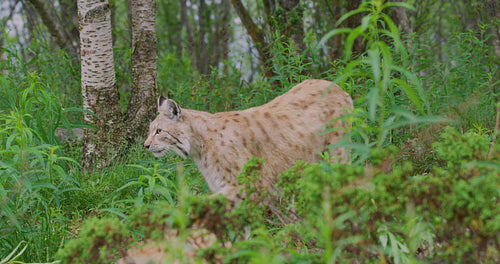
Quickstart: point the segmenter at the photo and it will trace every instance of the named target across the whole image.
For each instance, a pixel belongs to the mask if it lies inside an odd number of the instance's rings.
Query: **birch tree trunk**
[[[87,123],[95,126],[95,130],[86,129],[84,133],[84,144],[82,160],[83,166],[89,168],[100,167],[106,164],[115,157],[122,137],[122,121],[119,103],[119,94],[116,87],[110,18],[111,14],[108,0],[78,0],[78,14],[80,29],[81,75],[81,85],[84,109],[92,112],[96,115],[85,114],[84,118]]]
[[[139,136],[145,136],[147,133],[147,128],[149,121],[153,120],[156,113],[157,85],[156,81],[157,77],[157,41],[155,29],[155,21],[156,5],[155,0],[129,0],[128,2],[131,27],[132,53],[131,57],[132,65],[132,81],[131,96],[127,112],[126,122],[127,124],[127,139],[134,141]]]

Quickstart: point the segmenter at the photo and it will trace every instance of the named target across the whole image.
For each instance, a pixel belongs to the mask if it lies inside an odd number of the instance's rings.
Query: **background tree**
[[[266,38],[265,33],[260,27],[256,25],[249,12],[245,7],[240,0],[231,0],[233,6],[236,12],[240,18],[247,32],[250,36],[258,52],[260,61],[263,66],[266,78],[271,78],[274,76],[270,59],[271,59],[271,52],[269,49],[269,42]]]
[[[157,87],[156,89],[157,68],[156,64],[157,56],[155,25],[155,18],[156,6],[154,0],[143,0],[128,2],[132,45],[131,61],[132,65],[132,81],[130,97],[125,116],[122,115],[119,94],[115,76],[111,28],[111,11],[108,3],[97,4],[95,0],[88,3],[79,3],[79,14],[81,18],[82,68],[82,90],[84,108],[94,113],[94,115],[86,114],[85,120],[97,129],[85,131],[85,145],[83,157],[84,165],[89,167],[106,163],[115,157],[124,139],[134,143],[136,138],[145,134],[149,122],[155,115]]]
[[[301,0],[264,0],[263,4],[265,11],[267,23],[272,32],[276,32],[281,35],[285,36],[285,42],[294,46],[294,50],[297,54],[301,54],[305,50],[304,37],[304,32],[303,17],[304,7],[300,4]]]
[[[285,37],[287,45],[293,45],[294,52],[301,54],[305,48],[304,40],[303,13],[303,8],[300,4],[300,0],[281,0],[277,1],[271,0],[264,0],[263,4],[265,11],[265,17],[263,20],[267,22],[259,27],[254,21],[249,11],[240,0],[232,0],[232,4],[242,23],[252,40],[254,45],[258,52],[260,61],[267,78],[273,78],[275,75],[272,68],[272,49],[271,44],[274,38],[281,35]],[[280,85],[275,82],[274,85]]]
[[[488,13],[490,21],[495,21],[500,24],[500,4],[495,0],[487,0],[486,7],[486,9]],[[500,26],[496,25],[498,26],[493,25],[491,28],[492,36],[492,41],[493,45],[495,48],[494,52],[498,59],[500,59]]]
[[[76,25],[75,16],[73,15],[76,11],[76,1],[72,0],[60,0],[59,5],[61,17],[57,14],[55,3],[51,1],[37,0],[28,0],[35,9],[50,34],[53,38],[57,46],[70,52],[71,56],[77,56],[78,52],[78,31]]]
[[[183,29],[185,38],[184,45],[191,55],[193,68],[203,75],[208,75],[213,67],[218,67],[220,63],[228,59],[228,46],[231,29],[229,25],[231,17],[231,8],[228,0],[214,1],[209,1],[203,0],[193,1],[179,0],[180,9],[179,10],[179,20],[179,29]],[[175,42],[181,43],[183,41],[175,40]],[[163,8],[170,8],[168,5]],[[196,4],[196,8],[192,7]]]
[[[131,55],[132,71],[132,85],[130,95],[130,99],[125,120],[127,132],[127,138],[130,142],[134,142],[137,137],[144,136],[147,132],[148,120],[152,120],[156,114],[157,82],[157,40],[155,28],[155,23],[156,5],[155,0],[144,0],[138,1],[128,1],[129,11],[129,20],[131,24],[131,29],[132,51]]]

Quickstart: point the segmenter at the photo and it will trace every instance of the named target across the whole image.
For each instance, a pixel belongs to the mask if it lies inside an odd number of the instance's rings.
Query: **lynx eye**
[[[156,134],[158,134],[163,130],[161,129],[157,129],[156,132]]]

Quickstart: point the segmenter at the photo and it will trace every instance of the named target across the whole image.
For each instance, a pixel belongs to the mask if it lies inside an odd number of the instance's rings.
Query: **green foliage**
[[[456,126],[466,130],[479,126],[492,128],[495,122],[494,118],[496,113],[495,104],[500,100],[499,79],[499,69],[498,60],[488,55],[492,52],[493,47],[487,44],[490,38],[486,33],[486,29],[482,27],[479,33],[471,32],[453,33],[445,54],[450,60],[446,62],[435,62],[434,56],[428,44],[417,42],[414,48],[414,56],[419,59],[414,70],[425,77],[423,82],[427,87],[427,93],[433,113],[441,113],[445,114],[454,121]]]
[[[42,36],[33,36],[29,50],[24,50],[11,43],[4,45],[0,51],[3,55],[7,55],[0,65],[4,77],[10,83],[7,87],[2,84],[3,89],[2,93],[13,93],[15,97],[20,88],[28,86],[29,78],[26,76],[33,76],[38,84],[38,93],[45,93],[53,97],[50,107],[56,108],[62,105],[68,110],[81,105],[80,80],[80,72],[77,58],[73,58],[65,51],[52,49]],[[81,117],[73,113],[69,116],[76,121],[81,121]],[[39,100],[49,103],[48,98],[44,98]],[[9,104],[2,102],[0,107],[4,107]],[[53,101],[57,98],[57,104]],[[48,110],[45,114],[51,114]],[[3,34],[1,38],[6,37]]]
[[[174,54],[168,54],[160,59],[158,73],[160,80],[159,85],[168,96],[175,100],[184,108],[197,109],[212,112],[217,112],[238,109],[245,109],[254,106],[264,104],[279,94],[270,88],[267,82],[247,84],[240,82],[240,73],[228,62],[229,73],[223,73],[217,68],[213,68],[211,72],[208,76],[197,74],[191,67],[189,58],[177,59]]]
[[[178,245],[169,245],[164,236],[173,230],[181,243],[187,243],[197,228],[202,227],[214,234],[217,240],[213,245],[198,251],[200,258],[195,263],[221,258],[232,263],[348,263],[355,261],[370,263],[385,261],[396,263],[417,263],[421,261],[467,262],[476,261],[485,263],[494,262],[499,259],[500,210],[497,205],[500,200],[500,194],[497,187],[500,183],[500,169],[484,165],[488,148],[477,148],[478,142],[490,142],[489,136],[475,136],[476,140],[470,140],[470,133],[461,134],[452,128],[446,128],[440,137],[456,143],[454,148],[444,140],[442,144],[435,144],[434,149],[443,160],[445,167],[435,167],[430,174],[415,174],[412,164],[406,163],[399,166],[394,162],[399,150],[375,148],[369,156],[373,161],[369,166],[345,165],[326,163],[312,164],[300,163],[281,175],[278,185],[280,192],[268,193],[258,188],[261,175],[258,170],[263,160],[252,159],[245,167],[239,179],[248,198],[232,208],[222,196],[211,198],[194,196],[184,193],[178,206],[173,206],[166,201],[139,207],[125,222],[126,230],[149,241],[159,241],[171,246],[161,249],[174,254]],[[93,233],[79,235],[81,246],[64,248],[65,254],[74,255],[87,244],[92,245],[104,239],[100,236],[96,237]],[[102,226],[113,218],[105,218],[97,222],[90,220],[89,226],[97,227]],[[449,152],[460,153],[477,150],[472,157],[465,155],[442,155]],[[498,164],[500,149],[497,145],[492,163]],[[117,257],[115,252],[103,252],[103,258]],[[74,263],[93,262],[92,257],[88,256]],[[120,241],[115,248],[124,248]],[[114,241],[111,235],[107,237],[108,241]]]
[[[135,200],[135,204],[138,205],[144,202],[148,203],[152,201],[154,197],[160,197],[167,200],[170,204],[175,204],[174,197],[176,193],[176,184],[170,179],[165,176],[172,173],[172,168],[168,169],[164,169],[160,168],[161,164],[154,162],[152,168],[140,165],[127,165],[141,170],[147,174],[141,174],[137,179],[133,179],[129,182],[118,189],[117,192],[118,192],[130,186],[136,185],[140,186]]]
[[[275,32],[272,37],[273,41],[270,45],[270,52],[274,55],[270,58],[273,69],[274,77],[267,80],[270,82],[278,81],[281,86],[279,91],[285,91],[294,85],[312,77],[310,75],[311,67],[311,63],[307,61],[305,55],[310,51],[308,50],[300,51],[292,40],[289,40],[279,32]]]
[[[447,162],[450,168],[454,168],[476,160],[486,160],[490,144],[488,138],[484,135],[480,135],[472,131],[467,132],[461,137],[458,131],[450,127],[446,127],[443,134],[441,135],[440,140],[433,144],[437,150],[437,156],[441,159]],[[457,140],[461,140],[458,143]]]
[[[421,83],[414,73],[409,70],[409,57],[396,25],[384,11],[389,8],[395,6],[411,7],[406,4],[400,3],[377,1],[368,1],[361,4],[359,8],[342,16],[337,23],[338,24],[356,14],[365,13],[361,25],[352,29],[339,28],[333,30],[324,36],[317,46],[321,47],[329,38],[339,34],[347,34],[344,63],[337,66],[336,77],[334,81],[355,96],[355,108],[351,116],[345,118],[352,123],[352,128],[348,133],[354,143],[341,142],[342,145],[352,148],[352,157],[354,161],[361,163],[365,161],[372,146],[382,147],[394,142],[396,135],[409,126],[443,121],[443,119],[435,116],[431,116],[429,101]],[[362,38],[366,46],[366,52],[352,59],[352,48],[354,44],[354,39]]]
[[[76,161],[63,155],[59,146],[49,144],[58,142],[54,134],[55,129],[65,122],[70,125],[54,95],[42,87],[38,80],[37,74],[33,73],[14,85],[14,81],[0,76],[2,102],[0,108],[0,204],[1,211],[0,218],[0,239],[2,246],[0,250],[0,255],[13,250],[22,241],[27,241],[26,255],[42,260],[47,251],[55,251],[59,246],[69,220],[62,214],[63,206],[69,202],[70,194],[80,190],[79,184],[67,170],[71,166],[79,165]]]

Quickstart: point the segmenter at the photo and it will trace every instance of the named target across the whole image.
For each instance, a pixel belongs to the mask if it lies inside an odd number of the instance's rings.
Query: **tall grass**
[[[65,156],[57,145],[58,141],[55,135],[55,129],[65,123],[69,126],[70,122],[64,115],[68,110],[62,109],[54,94],[50,93],[40,82],[37,73],[30,73],[27,77],[13,79],[0,76],[0,96],[2,100],[0,107],[0,186],[1,203],[0,240],[2,245],[0,255],[5,256],[11,251],[15,249],[21,241],[26,241],[27,247],[25,255],[26,259],[47,260],[47,254],[58,249],[63,241],[69,220],[63,213],[65,204],[70,200],[71,193],[80,191],[78,182],[68,171],[69,166],[79,166],[76,161]]]
[[[500,101],[500,67],[497,58],[493,56],[493,47],[487,44],[492,36],[486,34],[488,26],[480,25],[480,32],[464,32],[454,33],[444,55],[447,59],[442,63],[436,62],[435,55],[429,52],[428,44],[416,42],[413,56],[417,59],[414,63],[416,72],[420,74],[424,84],[428,87],[427,92],[433,113],[442,113],[454,121],[454,125],[464,130],[475,128],[480,128],[492,130],[495,122],[494,117],[496,113],[495,103]]]

